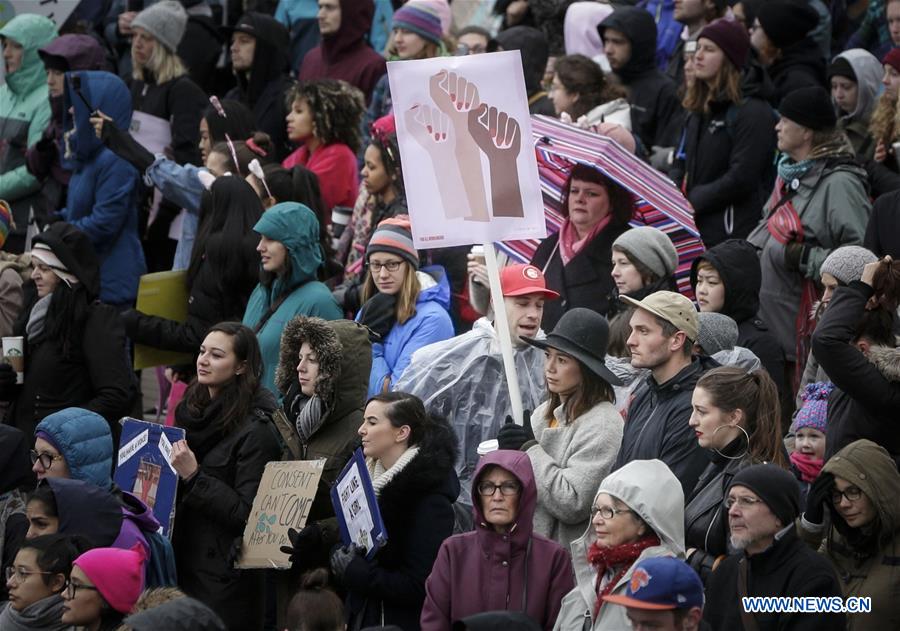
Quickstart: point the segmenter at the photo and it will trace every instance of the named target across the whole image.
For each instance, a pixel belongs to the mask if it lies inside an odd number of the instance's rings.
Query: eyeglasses
[[[591,521],[599,513],[604,520],[614,519],[619,513],[629,513],[634,512],[630,509],[619,509],[608,506],[598,507],[592,505],[591,512]]]
[[[6,568],[5,573],[7,581],[11,581],[14,576],[19,584],[20,583],[26,580],[30,575],[48,575],[52,574],[51,572],[31,571],[27,571],[20,567],[13,567],[11,566]]]
[[[730,510],[736,503],[742,509],[750,509],[763,500],[747,496],[742,496],[740,497],[728,497],[724,502],[726,509]]]
[[[34,464],[39,461],[42,467],[46,470],[50,469],[54,461],[64,460],[63,456],[59,454],[55,455],[45,452],[38,452],[32,449],[30,452],[31,463]]]
[[[370,262],[367,264],[372,273],[377,274],[381,272],[384,267],[390,272],[396,272],[405,261],[399,260],[395,260],[384,263],[376,262]]]
[[[836,505],[840,504],[842,498],[846,498],[851,503],[859,500],[862,495],[862,491],[857,487],[853,486],[841,491],[835,488],[832,492],[832,502]]]
[[[74,599],[76,594],[77,590],[82,590],[99,591],[97,587],[89,585],[77,584],[70,579],[65,583],[64,594],[68,600]]]
[[[518,483],[511,481],[507,481],[498,485],[488,482],[480,482],[477,488],[480,495],[487,497],[492,497],[498,488],[502,496],[510,496],[518,494],[520,490],[520,486]]]

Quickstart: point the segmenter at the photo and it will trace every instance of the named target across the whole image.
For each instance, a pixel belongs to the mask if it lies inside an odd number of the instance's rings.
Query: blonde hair
[[[876,142],[881,141],[886,145],[890,145],[892,141],[896,138],[900,129],[900,108],[897,107],[900,97],[892,99],[884,92],[878,101],[870,119],[869,127],[869,131],[873,138]]]
[[[160,85],[187,74],[187,71],[178,55],[163,45],[158,39],[154,38],[154,49],[147,63],[143,65],[133,61],[133,70],[132,75],[135,80],[145,81],[144,73],[145,69],[151,73],[156,83]]]
[[[710,80],[695,79],[686,91],[682,104],[686,110],[700,114],[708,114],[710,110],[710,103],[724,95],[727,100],[735,104],[740,103],[743,97],[741,87],[741,72],[729,61],[725,58],[717,74]]]
[[[411,318],[416,312],[415,307],[421,287],[417,277],[417,272],[405,258],[406,272],[397,297],[395,315],[398,323],[403,324]],[[361,301],[364,303],[379,292],[372,276],[371,270],[367,269],[366,278],[361,293]]]

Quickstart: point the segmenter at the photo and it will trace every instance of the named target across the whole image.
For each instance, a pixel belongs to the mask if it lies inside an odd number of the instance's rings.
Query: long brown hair
[[[779,394],[775,383],[765,370],[759,370],[749,373],[737,367],[723,366],[711,370],[702,376],[695,387],[707,391],[712,401],[712,405],[728,413],[738,410],[743,411],[743,421],[740,425],[749,435],[749,443],[746,458],[755,463],[770,462],[783,468],[787,467],[782,444],[781,413]]]
[[[569,216],[568,207],[571,184],[574,180],[578,180],[601,185],[606,189],[610,203],[610,212],[612,216],[612,225],[621,226],[627,224],[631,219],[634,213],[634,198],[630,192],[610,179],[597,169],[578,162],[573,168],[562,190],[562,198],[560,212],[565,218]]]
[[[395,315],[398,323],[402,324],[409,320],[416,312],[415,308],[421,287],[415,270],[407,260],[403,259],[406,271],[403,282],[397,295]],[[367,265],[366,277],[360,295],[363,304],[378,293],[378,289],[374,282],[371,270]]]
[[[553,68],[555,74],[567,92],[577,95],[578,99],[572,104],[568,113],[572,119],[576,120],[589,112],[597,106],[625,96],[624,89],[608,81],[599,65],[584,55],[576,54],[561,57],[557,59]]]
[[[740,103],[743,98],[741,83],[742,78],[741,71],[728,60],[724,59],[718,73],[710,80],[695,79],[686,92],[682,105],[688,111],[700,114],[708,114],[710,110],[710,102],[724,99],[732,103]]]
[[[611,385],[589,369],[582,362],[572,357],[579,369],[582,379],[581,383],[574,393],[567,398],[564,408],[567,424],[570,424],[583,414],[602,402],[615,403],[615,394]],[[549,423],[553,418],[553,411],[562,404],[560,394],[550,392],[550,401],[545,414],[545,418]]]

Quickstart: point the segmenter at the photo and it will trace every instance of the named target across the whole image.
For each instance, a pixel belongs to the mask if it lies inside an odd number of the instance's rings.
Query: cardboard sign
[[[184,323],[187,317],[188,295],[185,270],[178,270],[145,274],[140,277],[136,306],[136,310],[148,315],[153,315]],[[191,364],[194,360],[194,354],[163,350],[139,344],[135,345],[133,366],[135,370],[151,367],[166,365]]]
[[[365,548],[369,559],[387,542],[387,533],[381,517],[371,480],[362,451],[359,447],[342,471],[331,490],[331,497],[340,528],[343,545],[354,544]]]
[[[413,239],[418,249],[489,243],[494,241],[545,238],[546,232],[542,198],[534,149],[531,139],[531,122],[520,54],[517,50],[487,54],[389,62],[388,71]]]
[[[178,476],[171,464],[172,443],[183,440],[185,434],[183,429],[174,427],[165,427],[159,424],[125,417],[122,422],[122,431],[114,479],[115,483],[124,490],[131,493],[140,499],[150,508],[161,525],[161,533],[170,537],[174,521],[175,504],[178,482]]]
[[[325,459],[313,461],[276,461],[267,463],[257,491],[243,537],[241,558],[235,566],[244,569],[254,568],[287,569],[291,566],[288,555],[279,550],[283,546],[290,546],[288,531],[291,527],[298,531],[305,526],[325,463]]]

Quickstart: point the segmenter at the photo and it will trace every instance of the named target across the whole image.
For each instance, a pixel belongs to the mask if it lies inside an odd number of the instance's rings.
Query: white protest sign
[[[16,16],[28,13],[42,15],[52,20],[57,26],[61,26],[78,5],[80,0],[0,0],[0,27]]]
[[[305,526],[326,460],[310,461],[276,461],[267,463],[244,532],[241,558],[235,567],[244,568],[263,568],[290,569],[289,555],[280,551],[281,546],[290,546],[288,531],[291,527],[298,531]]]
[[[362,481],[358,462],[353,462],[346,476],[337,483],[337,493],[339,497],[343,515],[351,540],[356,544],[365,548],[368,553],[375,544],[370,535],[374,525]]]
[[[519,51],[485,54],[387,63],[408,207],[415,246],[421,249],[546,237],[545,219],[535,156],[531,138],[531,123]]]

